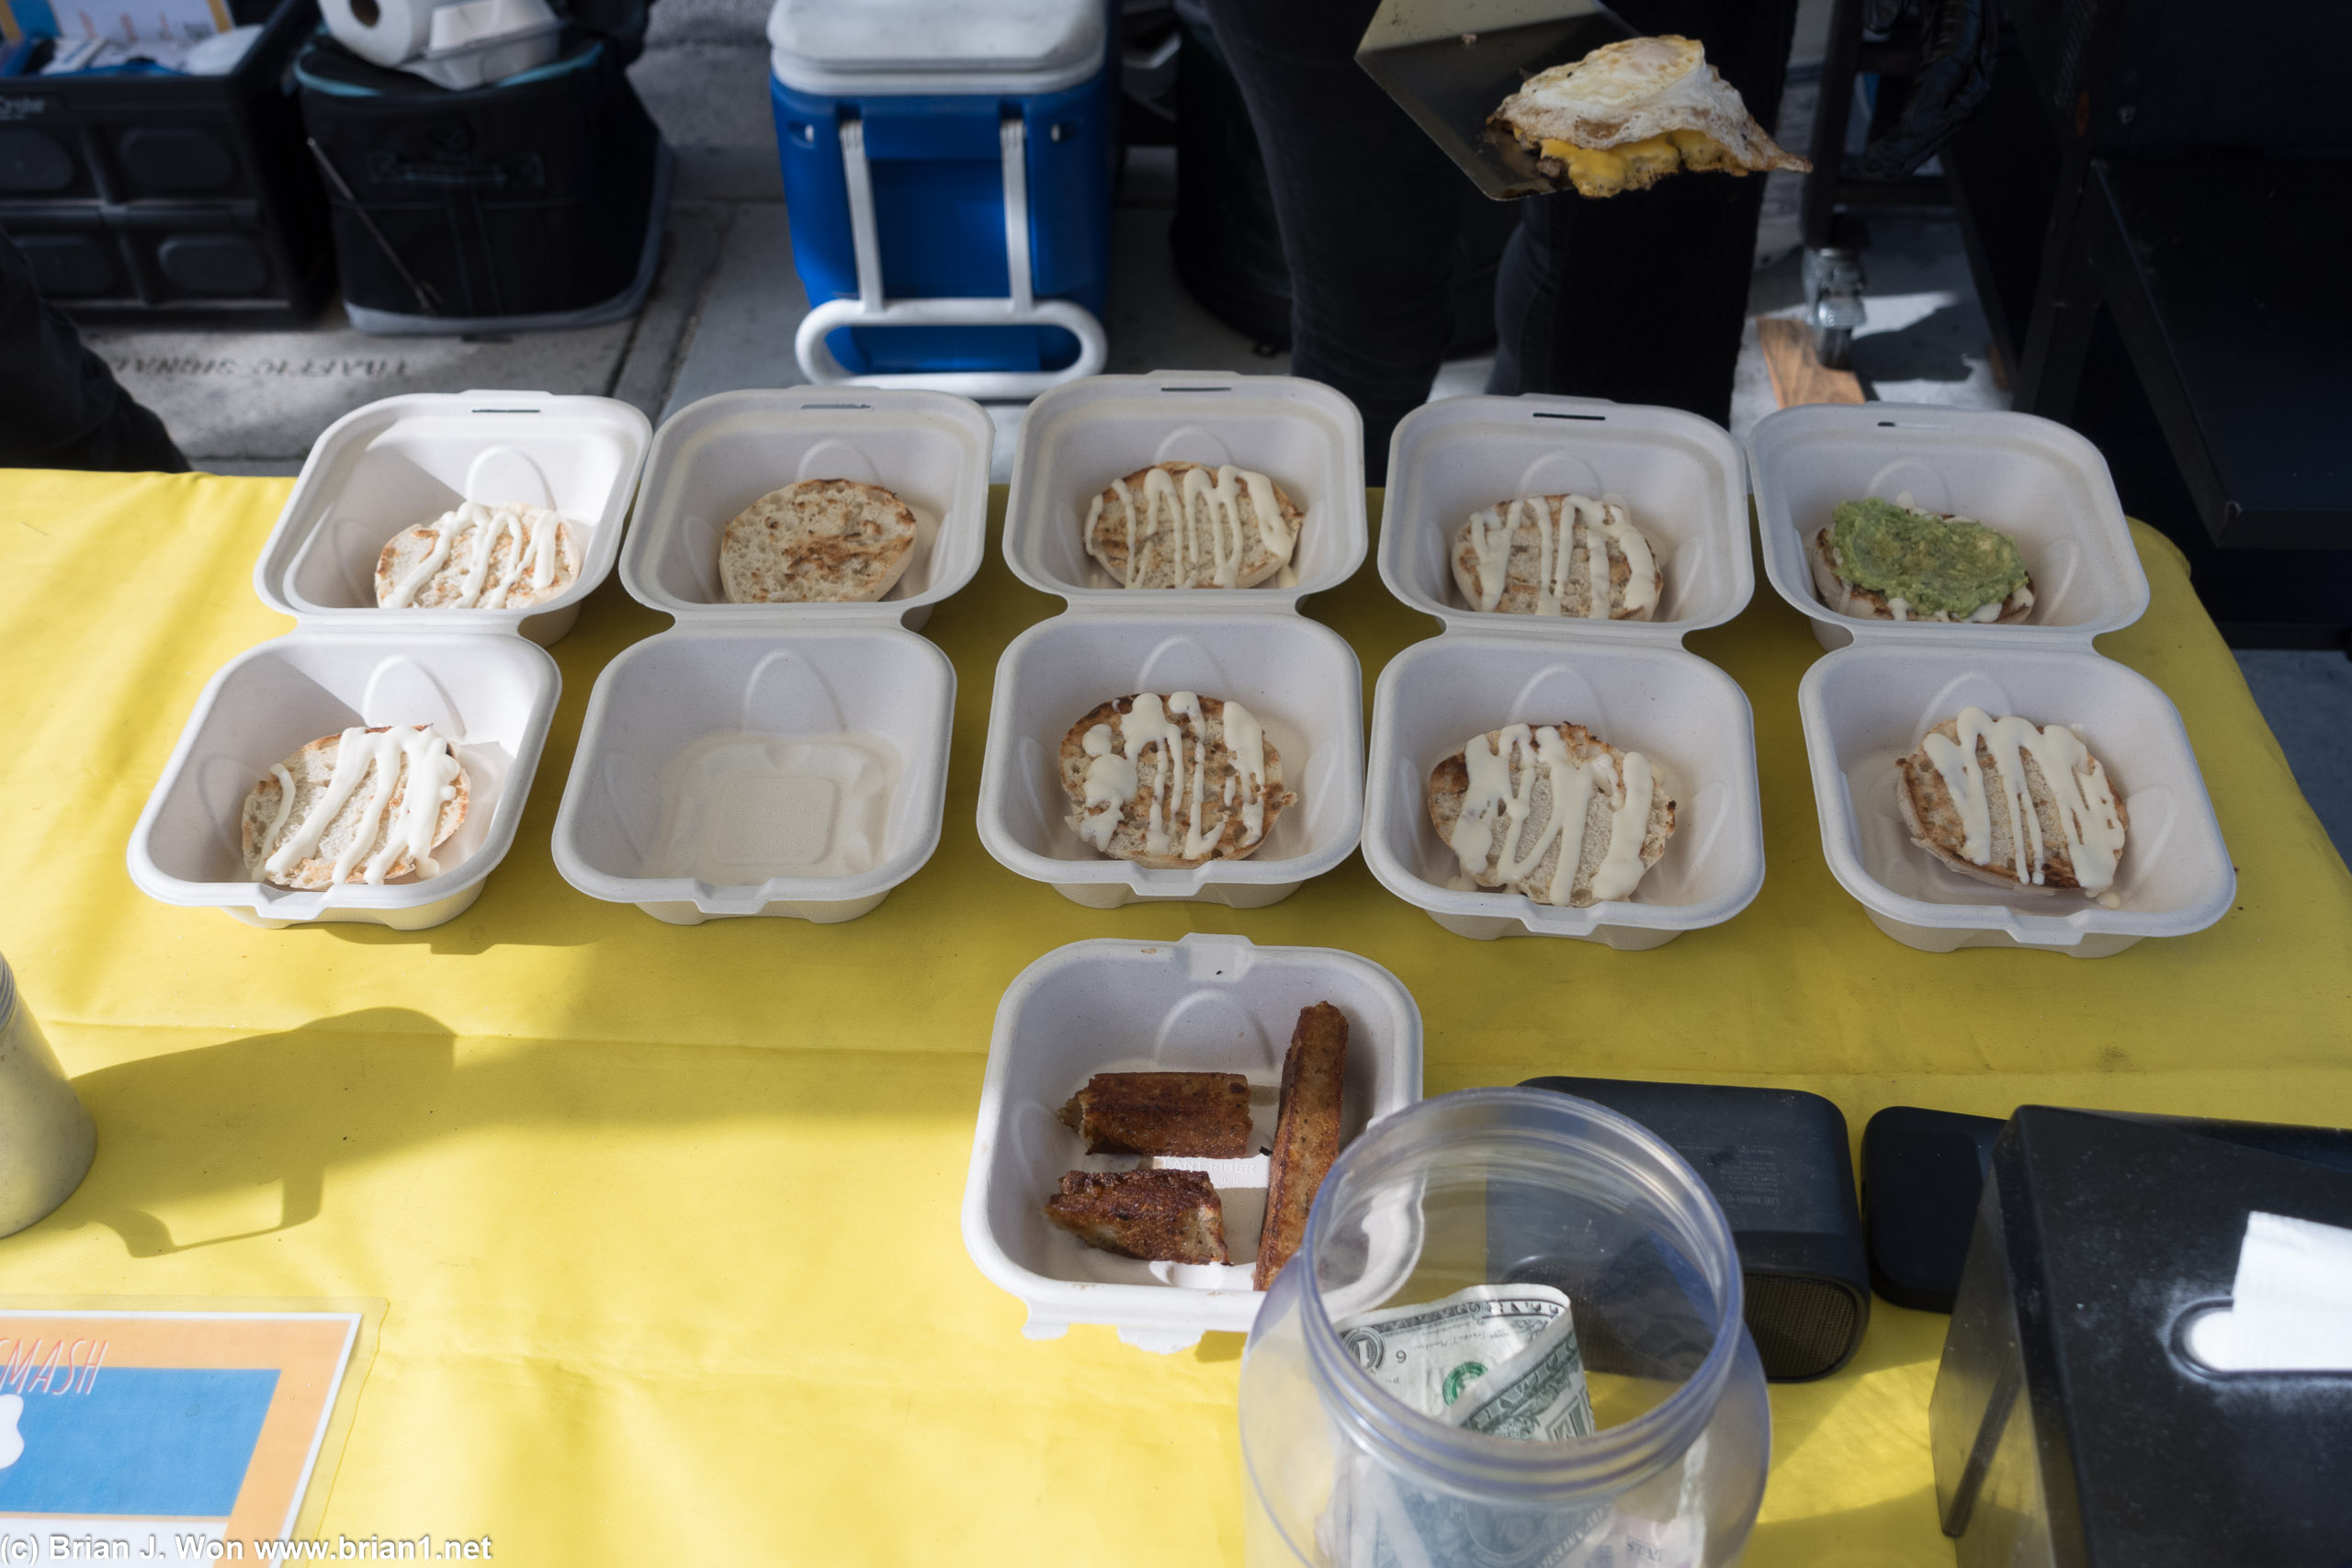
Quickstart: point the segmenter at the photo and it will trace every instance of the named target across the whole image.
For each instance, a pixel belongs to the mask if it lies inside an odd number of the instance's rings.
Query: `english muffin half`
[[[1649,758],[1606,744],[1579,725],[1565,723],[1540,726],[1514,725],[1473,739],[1433,768],[1427,801],[1431,819],[1467,878],[1477,886],[1521,894],[1540,903],[1577,907],[1631,897],[1641,877],[1661,859],[1677,823],[1671,782]]]
[[[374,588],[379,608],[524,608],[556,597],[577,581],[584,559],[581,541],[570,524],[551,510],[526,505],[488,506],[468,502],[432,523],[403,529],[383,547],[374,573]]]
[[[1228,466],[1214,468],[1186,460],[1170,460],[1117,479],[1092,500],[1085,525],[1085,548],[1106,571],[1126,588],[1247,588],[1273,578],[1292,558],[1305,514],[1269,476]]]
[[[1182,692],[1170,694],[1139,694],[1102,703],[1070,728],[1060,747],[1057,771],[1071,802],[1070,826],[1088,844],[1105,854],[1156,868],[1192,868],[1215,860],[1245,858],[1260,848],[1296,795],[1283,787],[1282,757],[1255,715],[1237,703]]]
[[[727,524],[720,544],[719,574],[727,603],[849,603],[878,601],[895,586],[911,563],[918,532],[914,513],[888,489],[845,479],[804,480],[763,496]]]
[[[379,727],[315,739],[278,764],[247,794],[240,814],[241,844],[248,875],[277,886],[304,890],[324,889],[339,881],[379,883],[440,871],[428,853],[455,834],[468,812],[470,782],[449,740],[430,727]]]
[[[1456,536],[1450,563],[1464,604],[1485,612],[1647,621],[1654,618],[1666,580],[1650,542],[1621,502],[1563,494],[1515,499],[1473,513]],[[1598,549],[1600,570],[1596,573],[1594,550]]]
[[[1899,809],[1915,844],[1963,875],[2010,890],[2040,895],[2065,888],[2104,894],[2113,882],[2129,830],[2128,814],[2100,763],[2071,729],[2017,717],[1993,718],[1982,709],[1970,708],[1931,728],[1918,749],[1896,761]],[[1973,755],[1975,764],[1973,780],[1963,763]]]

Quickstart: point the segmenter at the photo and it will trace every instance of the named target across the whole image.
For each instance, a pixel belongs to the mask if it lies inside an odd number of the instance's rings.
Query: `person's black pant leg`
[[[12,243],[0,234],[0,467],[183,472],[188,468],[160,420],[123,390],[106,364],[83,344],[74,323],[41,298],[28,264]]]
[[[1453,329],[1452,279],[1466,177],[1354,62],[1354,54],[1377,0],[1208,0],[1216,36],[1243,90],[1269,173],[1293,288],[1293,373],[1330,385],[1351,399],[1363,414],[1370,483],[1384,484],[1388,440],[1396,423],[1426,400]]]
[[[1530,198],[1498,275],[1497,310],[1499,346],[1489,389],[1498,393],[1548,392],[1679,407],[1727,424],[1765,177],[1685,172],[1647,189],[1594,201],[1568,193]],[[1702,41],[1709,59],[1768,129],[1776,118],[1795,15],[1792,0],[1624,0],[1614,8],[1645,34],[1679,33]]]

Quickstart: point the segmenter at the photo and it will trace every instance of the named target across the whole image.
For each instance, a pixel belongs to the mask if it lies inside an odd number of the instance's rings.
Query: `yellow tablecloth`
[[[961,679],[944,837],[933,861],[872,915],[840,926],[752,919],[678,929],[574,893],[552,869],[548,836],[592,682],[609,656],[664,624],[607,583],[557,649],[565,691],[516,846],[468,915],[414,935],[349,924],[268,932],[141,897],[125,874],[126,839],[206,678],[234,653],[288,627],[253,596],[251,566],[288,488],[284,480],[6,473],[0,485],[0,945],[99,1122],[100,1155],[82,1190],[49,1222],[0,1244],[0,1288],[13,1292],[385,1297],[390,1305],[323,1524],[348,1536],[492,1536],[497,1561],[526,1563],[1238,1563],[1237,1336],[1159,1358],[1087,1327],[1052,1343],[1021,1337],[1022,1306],[981,1280],[959,1241],[958,1206],[992,1014],[1005,984],[1050,947],[1095,935],[1165,940],[1194,929],[1356,950],[1396,972],[1424,1010],[1430,1093],[1560,1071],[1792,1085],[1831,1096],[1852,1123],[1898,1101],[1999,1115],[2024,1100],[2352,1122],[2352,887],[2168,546],[2142,529],[2152,609],[2101,648],[2160,682],[2184,713],[2241,874],[2239,906],[2212,931],[2092,962],[2009,950],[1922,955],[1881,936],[1825,868],[1795,711],[1795,683],[1818,651],[1801,619],[1763,587],[1743,617],[1690,643],[1741,681],[1756,707],[1769,868],[1761,897],[1734,922],[1643,953],[1549,940],[1461,941],[1385,892],[1356,859],[1268,910],[1166,905],[1093,913],[995,865],[975,837],[975,795],[994,659],[1012,634],[1057,608],[990,561],[929,626]],[[1773,1390],[1775,1469],[1748,1562],[1837,1568],[1950,1562],[1934,1520],[1925,1411],[1945,1320],[1878,1304],[1858,1360],[1833,1380]],[[1360,651],[1367,692],[1388,656],[1437,628],[1393,603],[1371,567],[1308,606]]]

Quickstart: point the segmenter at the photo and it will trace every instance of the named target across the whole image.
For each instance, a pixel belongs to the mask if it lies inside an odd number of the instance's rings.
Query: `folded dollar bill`
[[[1378,1384],[1419,1413],[1493,1435],[1537,1441],[1590,1435],[1594,1423],[1568,1296],[1548,1286],[1481,1284],[1432,1302],[1360,1314],[1337,1325],[1343,1344]]]

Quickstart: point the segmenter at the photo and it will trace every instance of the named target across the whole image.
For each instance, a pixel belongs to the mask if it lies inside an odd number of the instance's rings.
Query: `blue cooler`
[[[771,16],[772,95],[796,264],[812,308],[795,338],[798,366],[812,381],[914,382],[979,397],[1019,398],[1102,369],[1117,102],[1108,0],[778,0]]]

